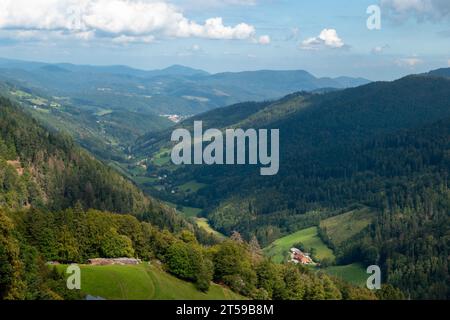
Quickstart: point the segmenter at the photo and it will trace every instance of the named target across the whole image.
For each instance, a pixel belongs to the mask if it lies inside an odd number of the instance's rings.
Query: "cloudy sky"
[[[173,64],[181,64],[214,72],[265,69],[305,69],[319,76],[362,76],[373,80],[392,79],[406,74],[420,72],[435,68],[450,66],[450,0],[444,0],[243,0],[0,0],[0,57],[52,62],[68,62],[80,64],[122,64],[145,69],[163,68]],[[369,30],[367,26],[368,15],[367,10],[372,4],[381,8],[381,30]]]

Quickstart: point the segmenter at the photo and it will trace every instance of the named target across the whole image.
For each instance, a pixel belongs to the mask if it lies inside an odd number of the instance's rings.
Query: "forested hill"
[[[105,258],[134,257],[147,261],[140,266],[146,272],[156,271],[165,277],[158,279],[159,286],[173,288],[173,281],[165,271],[178,278],[176,290],[196,289],[206,298],[213,281],[232,290],[245,297],[259,299],[369,299],[386,298],[385,293],[394,292],[395,297],[402,298],[401,293],[391,287],[384,287],[380,294],[375,294],[367,289],[355,287],[340,280],[290,264],[279,266],[264,258],[256,240],[249,243],[243,241],[239,234],[222,242],[212,240],[208,246],[201,246],[199,237],[192,232],[192,226],[185,224],[184,220],[154,200],[147,198],[129,182],[76,146],[69,138],[49,132],[39,125],[18,107],[4,99],[0,99],[0,299],[83,299],[88,292],[83,283],[81,291],[67,289],[64,275],[58,269],[49,267],[47,260],[66,264],[75,263],[82,264],[93,258]],[[127,284],[153,286],[149,278],[134,277],[136,269],[127,269]],[[95,285],[101,286],[107,278],[117,282],[115,271],[113,275],[98,267],[101,277],[89,280]],[[213,291],[209,297],[215,297]]]
[[[179,168],[178,174],[172,174],[174,185],[194,179],[207,185],[195,196],[190,197],[190,205],[203,208],[206,204],[209,212],[213,211],[227,200],[237,197],[242,201],[255,203],[253,208],[257,220],[262,219],[271,224],[266,215],[278,214],[287,210],[293,213],[302,213],[321,206],[332,207],[339,206],[355,200],[356,194],[351,195],[343,201],[340,197],[346,191],[329,189],[328,182],[338,178],[351,179],[342,167],[335,167],[336,163],[346,163],[357,168],[354,162],[356,148],[368,143],[377,137],[407,129],[415,129],[450,117],[450,80],[444,78],[421,76],[411,76],[392,82],[379,82],[356,88],[324,94],[298,93],[273,103],[248,103],[215,110],[185,121],[182,126],[190,128],[195,120],[203,120],[204,126],[224,129],[232,127],[249,128],[280,128],[280,173],[273,177],[260,177],[258,167],[240,166],[195,166]],[[150,156],[150,152],[169,142],[171,136],[166,134],[157,139],[140,139],[136,152]],[[217,226],[228,232],[236,228],[242,229],[248,223],[241,223],[245,216],[239,211],[237,219],[229,219],[227,224],[217,223]],[[230,123],[226,114],[230,114],[235,123]],[[252,228],[257,228],[257,224],[251,224]]]
[[[91,208],[119,213],[129,213],[163,227],[177,229],[185,223],[173,210],[165,207],[157,201],[147,197],[131,183],[113,170],[95,159],[89,154],[75,145],[71,138],[57,133],[51,133],[40,125],[17,106],[4,98],[0,98],[0,207],[15,209],[32,206],[36,207],[43,206],[51,210],[57,210],[73,207],[77,204],[81,204],[85,208]]]
[[[412,297],[429,298],[449,297],[448,251],[450,200],[448,175],[450,171],[450,79],[432,76],[411,76],[392,82],[379,82],[356,88],[323,94],[295,94],[286,99],[264,106],[234,124],[224,123],[224,127],[259,128],[280,128],[280,173],[272,177],[259,176],[259,166],[184,166],[169,177],[168,185],[175,186],[194,180],[205,187],[181,199],[193,207],[204,208],[213,227],[226,234],[236,230],[248,238],[256,235],[262,244],[267,244],[281,236],[309,226],[318,225],[320,220],[342,209],[357,205],[369,206],[377,215],[377,219],[370,227],[337,249],[338,261],[349,263],[355,261],[381,265],[388,281],[399,286]],[[198,117],[208,123],[217,123],[214,111]],[[171,201],[177,201],[176,194]],[[183,125],[193,125],[188,121]],[[226,108],[220,112],[226,114]]]

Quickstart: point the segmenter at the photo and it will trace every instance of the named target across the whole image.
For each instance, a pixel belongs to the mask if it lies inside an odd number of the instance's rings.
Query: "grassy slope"
[[[162,148],[159,153],[155,154],[152,159],[152,162],[157,166],[164,166],[169,164],[171,160],[171,155],[170,157],[171,151],[171,150],[167,148]]]
[[[194,193],[205,187],[206,185],[202,183],[199,183],[195,181],[190,181],[178,187],[182,192],[190,193]]]
[[[145,263],[138,266],[81,266],[81,281],[83,293],[102,297],[111,300],[235,300],[242,299],[242,297],[223,287],[215,284],[212,285],[208,293],[199,292],[192,283],[186,282],[176,278],[170,275],[156,267],[148,265]],[[64,271],[66,267],[62,265],[58,267],[60,271]]]
[[[367,278],[369,277],[362,265],[357,263],[343,266],[334,266],[324,269],[325,272],[335,277],[340,278],[357,286],[361,286],[362,287],[366,285]]]
[[[272,257],[273,262],[279,263],[283,262],[291,247],[295,244],[302,242],[306,248],[316,248],[316,256],[320,259],[328,258],[333,260],[335,257],[332,250],[325,245],[318,235],[318,227],[310,227],[312,228],[304,229],[279,239],[275,241],[270,245],[264,249],[265,254],[270,257]]]
[[[320,224],[321,228],[326,228],[328,235],[335,245],[337,245],[357,234],[369,225],[372,221],[374,217],[374,212],[367,208],[350,211],[340,215],[323,220]],[[263,250],[266,255],[272,257],[273,261],[279,263],[283,262],[291,247],[295,244],[301,242],[308,248],[315,248],[317,251],[317,256],[322,259],[326,257],[334,259],[334,253],[322,241],[317,234],[318,229],[315,227],[304,229],[279,239]],[[356,263],[348,265],[336,266],[329,267],[321,270],[331,275],[339,278],[358,286],[365,286],[368,275],[361,264]]]
[[[374,212],[368,208],[364,208],[355,210],[333,217],[324,220],[320,223],[320,227],[326,230],[327,235],[335,246],[339,246],[343,242],[349,239],[355,235],[359,233],[369,225],[373,220],[374,216]]]
[[[224,239],[227,237],[211,227],[207,219],[205,218],[194,218],[198,226],[207,232],[211,234],[211,233],[213,234],[220,239]]]
[[[178,212],[180,212],[185,218],[196,218],[202,211],[202,209],[198,208],[182,206],[182,210]],[[179,206],[177,204],[165,201],[166,204],[171,207],[175,209],[177,209],[181,206]]]

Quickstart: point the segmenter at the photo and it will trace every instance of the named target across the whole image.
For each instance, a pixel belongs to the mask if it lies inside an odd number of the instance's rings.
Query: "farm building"
[[[296,264],[309,265],[315,264],[313,260],[309,255],[309,254],[304,253],[300,250],[296,248],[291,248],[290,253],[291,251],[291,258],[290,262],[292,262]]]

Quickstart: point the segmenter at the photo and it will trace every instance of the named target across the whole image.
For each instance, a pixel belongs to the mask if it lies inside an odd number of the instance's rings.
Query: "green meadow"
[[[344,280],[357,286],[362,287],[366,285],[367,280],[370,275],[366,273],[366,271],[361,264],[355,263],[350,265],[338,266],[334,266],[323,269],[324,272],[328,274]]]
[[[220,239],[224,239],[227,237],[211,227],[207,219],[205,218],[195,218],[195,222],[196,222],[198,226],[207,232],[214,235]]]
[[[278,263],[282,263],[285,259],[289,253],[290,248],[296,244],[301,243],[303,244],[305,248],[314,248],[316,251],[316,256],[321,260],[326,258],[329,259],[334,260],[335,258],[333,251],[325,245],[318,235],[318,227],[312,227],[310,228],[304,229],[281,238],[276,240],[270,245],[264,249],[264,253],[269,257],[271,257],[274,262]]]
[[[340,244],[354,236],[359,233],[368,226],[373,221],[374,217],[374,212],[367,208],[353,210],[324,220],[320,224],[320,228],[325,231],[328,237],[335,246],[339,246]]]
[[[116,265],[104,266],[97,266],[81,265],[81,291],[86,294],[111,300],[238,300],[243,298],[226,288],[216,284],[212,284],[209,291],[205,293],[199,291],[195,288],[194,284],[180,280],[163,271],[158,267],[145,263],[135,266],[120,266]],[[61,272],[65,272],[66,266],[61,265],[57,267]]]

